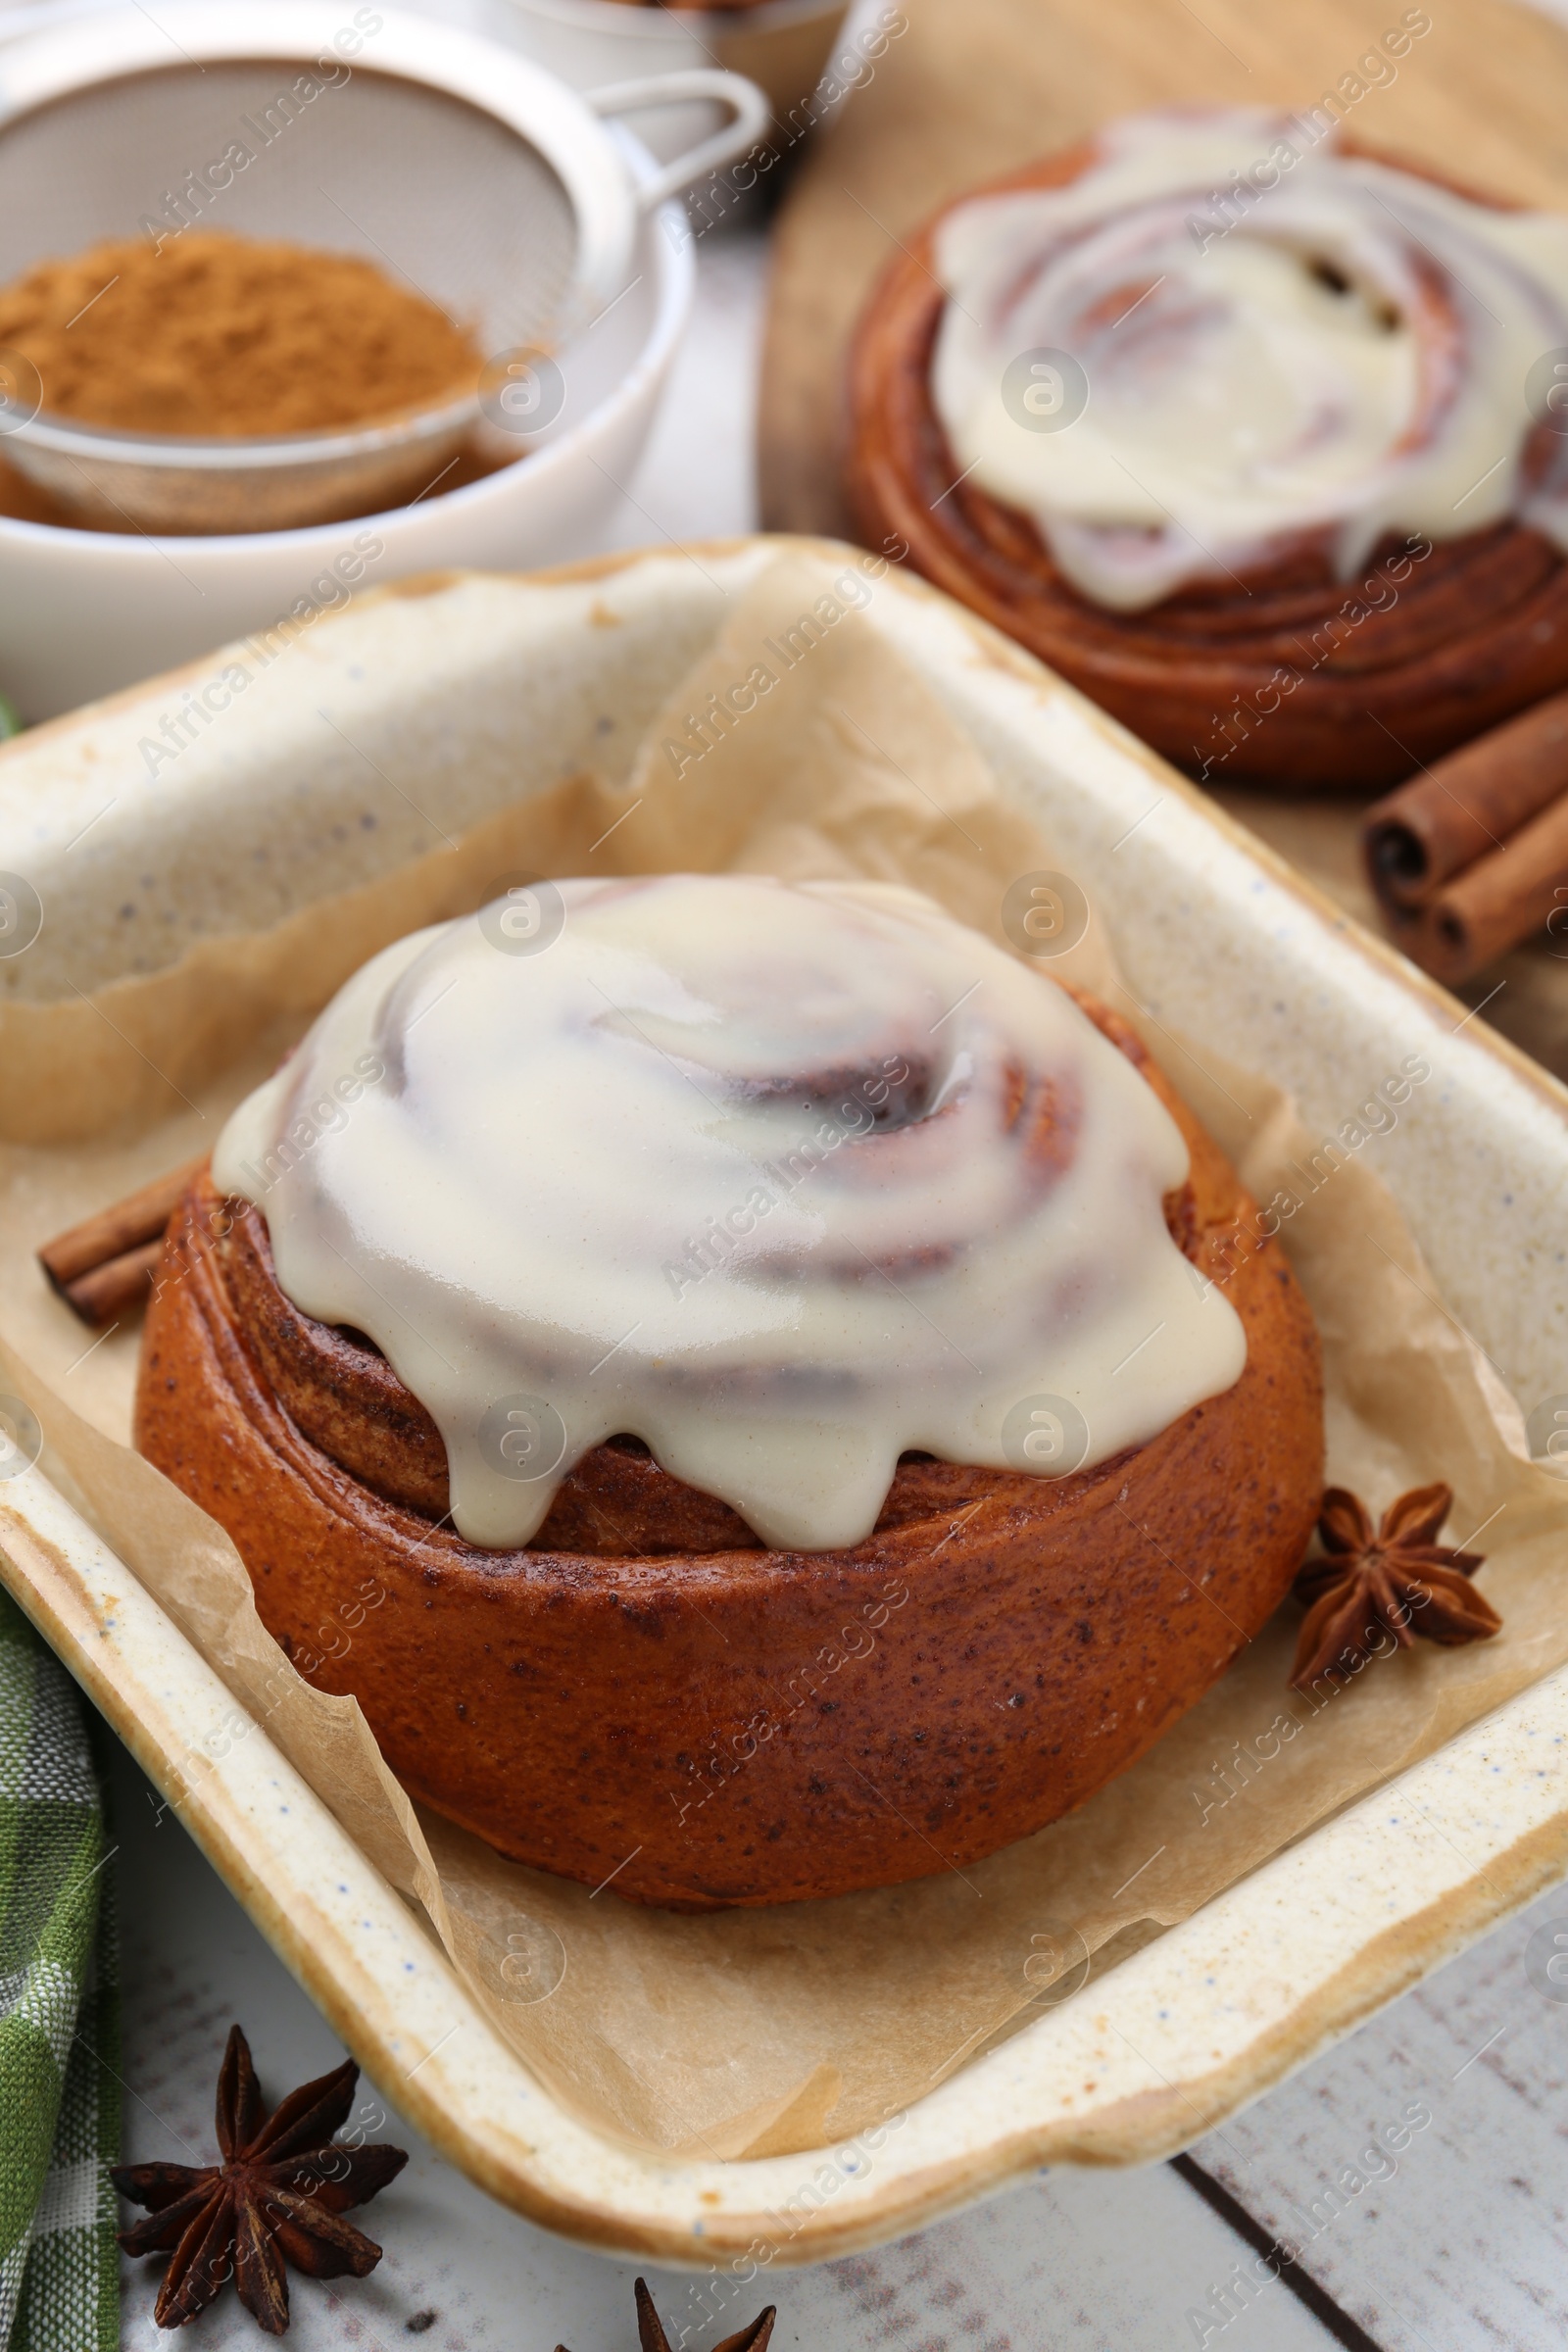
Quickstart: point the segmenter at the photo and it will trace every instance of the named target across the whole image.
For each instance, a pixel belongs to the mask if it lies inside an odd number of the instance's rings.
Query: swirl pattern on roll
[[[669,876],[551,885],[560,924],[512,938],[503,907],[417,934],[375,957],[327,1008],[298,1053],[233,1115],[215,1155],[215,1182],[264,1211],[279,1285],[305,1315],[369,1335],[441,1432],[456,1529],[469,1543],[501,1550],[527,1543],[571,1465],[612,1434],[640,1437],[671,1475],[732,1505],[767,1544],[824,1551],[867,1535],[905,1451],[998,1467],[1072,1470],[1146,1442],[1242,1374],[1246,1337],[1222,1294],[1197,1281],[1166,1227],[1164,1200],[1187,1177],[1188,1148],[1156,1095],[1061,989],[911,892],[873,883],[785,884],[759,877]],[[1083,1425],[1069,1460],[1030,1442],[1040,1397]]]
[[[1533,367],[1568,340],[1568,219],[1497,208],[1366,155],[1305,145],[1299,122],[1261,109],[1152,113],[1111,125],[1063,183],[979,197],[949,212],[934,236],[935,270],[948,295],[931,362],[932,398],[956,463],[984,490],[1031,517],[1063,575],[1088,599],[1112,611],[1142,611],[1195,582],[1244,579],[1312,547],[1346,579],[1391,535],[1468,536],[1515,514],[1568,549],[1568,469],[1561,436],[1538,433],[1525,395]]]
[[[1324,791],[1388,785],[1568,683],[1568,572],[1561,522],[1568,414],[1568,339],[1559,293],[1564,222],[1493,205],[1459,187],[1335,148],[1323,121],[1232,111],[1186,119],[1182,138],[1222,137],[1226,167],[1169,173],[1113,215],[1096,198],[1080,229],[1040,227],[1035,204],[1105,187],[1104,171],[1132,172],[1139,144],[1168,154],[1173,118],[1136,119],[947,206],[893,254],[861,316],[851,356],[846,489],[865,543],[904,546],[911,565],[1044,660],[1153,746],[1204,780]],[[1408,448],[1386,411],[1383,449],[1336,429],[1324,443],[1342,470],[1282,513],[1241,514],[1226,468],[1226,380],[1214,391],[1212,448],[1199,452],[1224,494],[1205,517],[1185,488],[1135,525],[1108,514],[1057,512],[1047,480],[1027,481],[1027,442],[1058,472],[1092,426],[1122,504],[1159,487],[1130,439],[1114,449],[1133,476],[1110,465],[1113,377],[1136,425],[1138,392],[1178,394],[1189,444],[1203,405],[1170,356],[1256,331],[1276,350],[1298,348],[1299,313],[1249,329],[1238,314],[1248,270],[1356,327],[1327,347],[1378,341],[1370,279],[1349,253],[1272,242],[1285,204],[1305,207],[1316,182],[1393,241],[1387,267],[1419,296],[1419,324],[1391,339],[1424,355],[1405,379],[1424,391]],[[1475,423],[1476,363],[1495,371],[1505,343],[1497,436],[1427,529],[1390,529],[1347,577],[1341,566],[1388,515]],[[1464,287],[1415,241],[1444,207],[1446,233],[1479,240],[1487,255],[1481,281],[1449,243]],[[977,254],[973,293],[945,291],[938,249],[954,222]],[[1250,455],[1302,457],[1295,393]],[[1163,236],[1183,286],[1209,273],[1216,304],[1181,307],[1154,260]],[[983,291],[990,229],[1022,245],[1017,276]],[[975,441],[995,439],[1003,380],[1012,403],[1010,464],[995,476]],[[1065,332],[1068,316],[1083,319],[1095,380],[1069,350],[1012,338]],[[952,432],[934,398],[937,350],[943,338]],[[1100,303],[1075,275],[1094,253]],[[1003,314],[1046,299],[1026,325]],[[1532,247],[1537,292],[1518,282]],[[1375,361],[1386,394],[1398,372]],[[1525,323],[1540,289],[1540,332]]]

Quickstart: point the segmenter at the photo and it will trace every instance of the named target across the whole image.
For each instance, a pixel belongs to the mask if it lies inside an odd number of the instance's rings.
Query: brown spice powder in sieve
[[[107,240],[69,260],[45,260],[0,293],[0,345],[22,353],[40,372],[43,412],[122,430],[198,436],[254,436],[356,425],[421,408],[473,387],[483,360],[471,338],[430,302],[359,258],[278,242],[253,240],[208,231],[188,231],[160,252],[140,239]]]

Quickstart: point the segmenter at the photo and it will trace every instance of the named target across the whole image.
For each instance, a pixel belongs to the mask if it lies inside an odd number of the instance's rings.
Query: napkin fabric
[[[118,1984],[103,1811],[81,1706],[70,1679],[7,1595],[0,1591],[0,2347],[5,2352],[115,2352],[119,2342],[119,2262],[116,2201],[108,2171],[119,2150]]]

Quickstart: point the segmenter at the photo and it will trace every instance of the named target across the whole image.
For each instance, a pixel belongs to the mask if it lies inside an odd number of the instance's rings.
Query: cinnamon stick
[[[204,1162],[200,1157],[155,1180],[55,1238],[36,1253],[53,1287],[85,1321],[97,1325],[142,1301],[161,1256],[165,1231],[181,1196]]]
[[[1568,692],[1551,697],[1447,757],[1372,806],[1363,820],[1363,853],[1371,885],[1388,911],[1397,918],[1431,902],[1449,879],[1496,851],[1536,814],[1568,789]]]
[[[85,1323],[97,1328],[144,1304],[164,1253],[165,1238],[161,1235],[153,1241],[118,1255],[60,1288],[60,1294]]]
[[[1426,971],[1451,986],[1468,978],[1534,932],[1545,930],[1559,914],[1560,953],[1568,956],[1568,795],[1563,796],[1514,834],[1512,838],[1446,883],[1395,938]]]

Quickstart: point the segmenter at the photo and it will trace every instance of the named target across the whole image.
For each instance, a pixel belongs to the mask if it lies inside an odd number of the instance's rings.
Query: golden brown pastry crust
[[[932,272],[934,234],[950,204],[913,234],[889,266],[862,312],[850,359],[846,490],[860,532],[873,548],[904,540],[916,569],[1026,647],[1177,764],[1209,780],[1317,790],[1382,788],[1568,683],[1568,566],[1542,535],[1511,522],[1433,547],[1399,582],[1396,601],[1345,625],[1358,587],[1403,541],[1377,550],[1350,582],[1334,578],[1323,548],[1306,546],[1263,576],[1184,590],[1145,612],[1119,613],[1090,604],[1057,571],[1032,520],[961,480],[929,393],[930,359],[946,297]],[[1089,142],[956,199],[1070,182],[1093,159]],[[1480,203],[1494,201],[1436,173],[1422,173]]]
[[[1248,1334],[1248,1367],[1230,1393],[1194,1408],[1150,1444],[1060,1482],[914,1458],[901,1463],[875,1533],[852,1550],[810,1555],[764,1549],[726,1506],[682,1486],[624,1441],[594,1448],[564,1483],[532,1547],[509,1554],[474,1549],[444,1525],[445,1465],[432,1425],[374,1350],[303,1318],[276,1289],[261,1216],[197,1179],[171,1228],[166,1270],[148,1314],[135,1417],[139,1448],[230,1533],[251,1573],[263,1621],[322,1690],[356,1694],[390,1765],[415,1795],[519,1860],[647,1902],[692,1908],[779,1902],[902,1882],[972,1861],[1066,1813],[1142,1754],[1214,1681],[1288,1592],[1315,1518],[1322,1482],[1321,1378],[1312,1318],[1276,1242],[1254,1238],[1258,1214],[1229,1165],[1121,1022],[1089,1005],[1178,1119],[1193,1154],[1190,1182],[1166,1203],[1172,1230],[1198,1273],[1222,1281]]]

